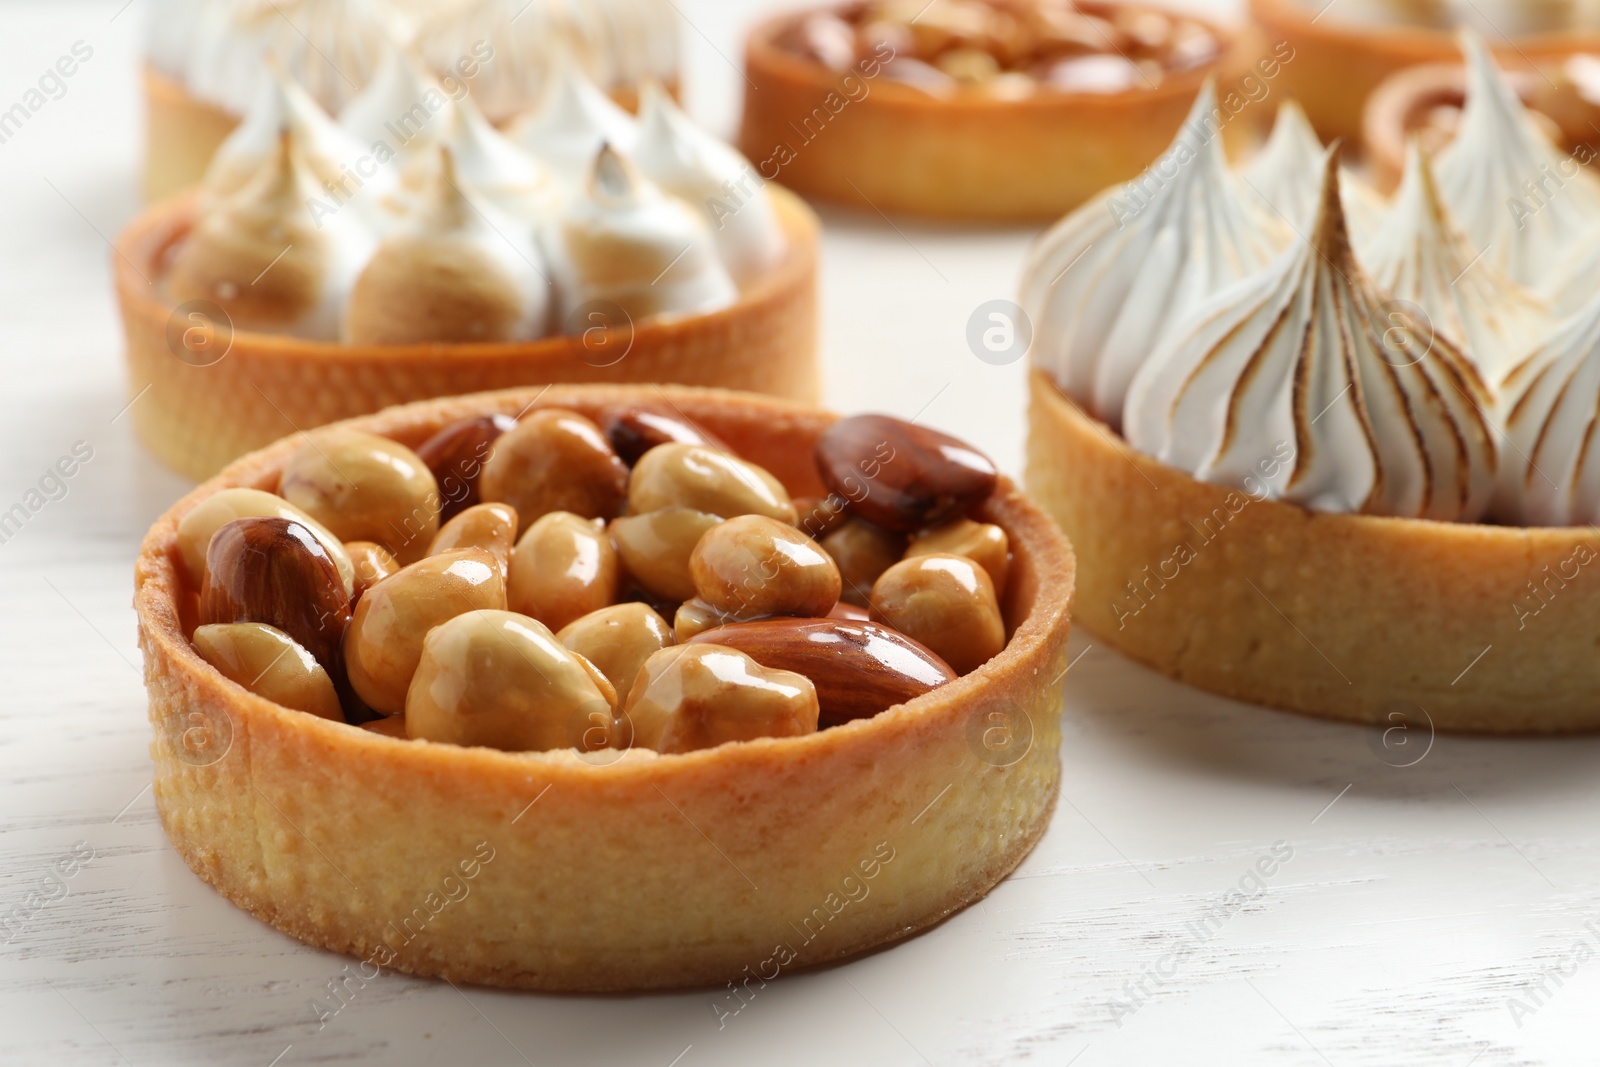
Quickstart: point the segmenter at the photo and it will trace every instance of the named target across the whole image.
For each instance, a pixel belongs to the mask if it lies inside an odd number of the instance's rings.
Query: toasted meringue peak
[[[431,183],[417,209],[384,241],[354,285],[344,322],[344,340],[354,344],[402,344],[443,342],[498,342],[537,338],[547,333],[551,300],[550,285],[530,230],[472,191],[458,173],[450,148],[441,147]]]
[[[1495,508],[1499,520],[1517,525],[1568,526],[1600,524],[1600,412],[1600,300],[1599,296],[1545,339],[1510,375],[1503,386],[1508,399],[1507,439]]]
[[[478,109],[471,96],[459,100],[451,115],[445,136],[460,175],[467,183],[502,210],[526,223],[531,223],[548,216],[555,208],[559,199],[559,190],[548,168],[494,128]]]
[[[225,309],[237,328],[267,330],[326,341],[337,338],[344,301],[355,278],[371,254],[376,240],[362,215],[353,209],[313,213],[320,189],[292,134],[286,132],[256,175],[239,190],[208,205],[175,255],[168,280],[171,294],[179,302],[197,299],[211,300]]]
[[[554,236],[558,280],[568,312],[592,300],[615,302],[633,321],[659,314],[705,312],[733,304],[738,290],[717,256],[715,242],[701,215],[682,201],[664,194],[618,151],[605,144],[599,151],[583,191],[566,204]]]
[[[1497,458],[1488,416],[1489,395],[1469,361],[1443,336],[1426,340],[1404,309],[1381,295],[1361,271],[1350,247],[1339,190],[1337,149],[1327,154],[1319,209],[1308,241],[1297,241],[1267,268],[1212,297],[1196,309],[1169,344],[1143,367],[1128,394],[1123,427],[1130,444],[1209,483],[1237,486],[1258,499],[1277,498],[1320,511],[1468,521],[1481,517],[1493,495]]]
[[[1265,264],[1282,237],[1272,220],[1262,220],[1242,198],[1229,172],[1212,118],[1216,103],[1214,86],[1208,81],[1169,151],[1138,179],[1104,193],[1067,216],[1040,239],[1031,252],[1023,276],[1021,303],[1034,323],[1033,360],[1092,413],[1115,427],[1120,421],[1128,384],[1172,323],[1186,308]]]
[[[721,259],[735,279],[742,282],[759,274],[783,253],[784,235],[760,175],[743,155],[697,127],[660,87],[652,82],[645,87],[634,160],[642,171],[661,188],[700,209],[714,234]]]
[[[557,74],[554,85],[541,107],[514,126],[510,134],[520,146],[532,153],[570,187],[580,186],[587,178],[596,155],[604,142],[623,152],[631,153],[637,137],[637,128],[634,119],[614,103],[572,62],[563,62]]]
[[[298,155],[310,168],[319,183],[338,183],[343,177],[342,170],[362,154],[361,144],[335,123],[312,98],[275,60],[269,59],[255,99],[240,125],[220,144],[204,177],[204,188],[209,195],[226,196],[238,190],[258,174],[266,162],[276,155],[282,136],[291,135]]]
[[[1379,235],[1369,244],[1365,260],[1377,285],[1396,299],[1412,302],[1424,311],[1433,331],[1447,339],[1474,363],[1485,383],[1495,388],[1548,328],[1547,301],[1500,274],[1492,264],[1483,261],[1459,229],[1440,198],[1429,157],[1415,141],[1409,149],[1404,179],[1393,207]]]
[[[370,82],[338,116],[338,125],[367,151],[401,165],[414,158],[435,158],[453,107],[452,101],[437,81],[397,44],[389,48]]]
[[[1270,217],[1280,218],[1303,233],[1311,223],[1319,201],[1321,165],[1325,150],[1298,103],[1291,100],[1280,105],[1270,137],[1255,158],[1239,174],[1244,189]],[[1368,237],[1378,231],[1385,206],[1378,192],[1347,170],[1340,179],[1347,221],[1356,244],[1363,248]]]
[[[1547,294],[1561,282],[1560,270],[1570,248],[1579,240],[1594,239],[1600,220],[1600,183],[1562,153],[1530,119],[1516,92],[1498,68],[1488,48],[1477,35],[1465,31],[1461,36],[1469,67],[1467,101],[1457,139],[1441,153],[1436,170],[1440,193],[1476,250],[1485,251],[1485,260],[1517,282]]]
[[[666,0],[493,0],[465,0],[424,19],[417,34],[418,46],[432,70],[459,72],[469,80],[481,110],[494,123],[501,126],[540,103],[552,87],[558,66],[569,61],[578,64],[596,83],[608,90],[634,87],[651,78],[669,80],[676,77],[679,62],[677,14]]]

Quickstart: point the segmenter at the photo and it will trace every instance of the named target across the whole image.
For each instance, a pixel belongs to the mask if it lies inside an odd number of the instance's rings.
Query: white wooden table
[[[1081,634],[1068,686],[1061,802],[1051,830],[1018,872],[979,904],[910,942],[840,967],[780,979],[719,1028],[709,992],[630,997],[524,996],[385,975],[320,1028],[309,1004],[347,961],[287,939],[228,904],[187,870],[164,839],[149,796],[148,732],[130,602],[132,561],[142,531],[186,486],[143,454],[131,435],[105,240],[134,213],[140,117],[135,78],[143,5],[33,2],[0,7],[0,111],[80,39],[94,54],[0,149],[0,511],[20,501],[78,441],[94,453],[0,549],[0,923],[0,1062],[24,1064],[283,1064],[373,1059],[387,1063],[678,1064],[1151,1064],[1498,1065],[1592,1063],[1600,980],[1600,741],[1415,740],[1416,765],[1376,747],[1371,733],[1215,700],[1134,668]],[[839,409],[915,413],[982,444],[1015,473],[1021,453],[1023,365],[987,366],[965,347],[965,319],[981,301],[1011,295],[1029,232],[984,233],[829,212],[823,263],[830,401]],[[681,0],[697,111],[724,129],[735,115],[737,32],[757,5]]]

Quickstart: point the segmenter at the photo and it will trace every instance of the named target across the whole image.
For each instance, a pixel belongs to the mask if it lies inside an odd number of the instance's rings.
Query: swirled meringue
[[[1461,34],[1469,70],[1468,96],[1458,136],[1440,155],[1436,170],[1440,193],[1476,249],[1484,251],[1485,259],[1512,280],[1547,294],[1561,281],[1560,268],[1575,241],[1595,238],[1600,211],[1600,184],[1554,145],[1530,119],[1514,89],[1498,69],[1487,47],[1474,33]]]
[[[1033,359],[1070,395],[1111,426],[1119,425],[1128,384],[1175,318],[1188,307],[1265,264],[1280,241],[1274,221],[1260,218],[1241,197],[1227,166],[1212,117],[1216,104],[1214,86],[1207,82],[1169,151],[1138,179],[1104,193],[1066,217],[1037,241],[1024,269],[1021,304],[1034,323]]]
[[[514,125],[509,132],[513,139],[542,162],[569,188],[578,188],[587,180],[596,154],[604,143],[626,153],[633,152],[638,132],[634,119],[609,99],[573,62],[562,63],[553,88],[541,108]]]
[[[713,233],[721,259],[736,281],[744,281],[771,265],[784,251],[784,235],[761,177],[743,155],[698,128],[664,91],[653,83],[645,87],[634,160],[645,175],[666,191],[700,209]]]
[[[420,194],[425,201],[440,178],[439,144],[449,148],[455,176],[476,194],[525,227],[536,227],[555,213],[561,198],[561,189],[545,167],[489,124],[468,95],[456,100],[441,121],[438,141],[432,152],[410,162],[402,173],[400,191],[389,203],[390,209],[403,214],[411,209],[408,203]]]
[[[376,238],[360,211],[336,210],[320,218],[310,209],[321,190],[291,131],[281,134],[276,151],[241,189],[207,206],[174,256],[167,282],[176,301],[203,299],[219,304],[238,328],[267,330],[315,339],[335,340],[350,286],[372,254]]]
[[[1349,245],[1339,190],[1337,151],[1327,153],[1320,207],[1309,240],[1296,242],[1270,266],[1203,302],[1165,348],[1142,368],[1127,395],[1124,436],[1136,447],[1201,479],[1322,511],[1467,521],[1478,518],[1492,502],[1497,466],[1495,439],[1486,414],[1489,396],[1470,363],[1448,341],[1436,336],[1428,352],[1395,344],[1388,305],[1363,274]],[[1265,476],[1269,469],[1286,475],[1277,481]]]
[[[1430,328],[1466,354],[1490,388],[1496,387],[1549,326],[1546,301],[1498,273],[1492,264],[1484,262],[1456,226],[1439,197],[1430,160],[1415,140],[1409,148],[1405,174],[1393,208],[1380,232],[1367,248],[1365,260],[1377,285],[1396,299],[1412,302],[1424,311]]]
[[[1508,398],[1506,425],[1507,440],[1495,509],[1501,521],[1519,525],[1564,526],[1600,524],[1600,435],[1594,431],[1600,422],[1600,297],[1555,330],[1507,378],[1504,388]]]
[[[297,154],[309,167],[320,184],[347,182],[345,171],[361,154],[360,143],[337,125],[304,90],[278,64],[268,62],[255,99],[239,126],[217,148],[203,180],[204,189],[213,196],[226,196],[238,190],[260,172],[266,162],[277,154],[280,140],[286,132],[292,136]]]
[[[1320,195],[1320,175],[1324,148],[1298,103],[1290,99],[1280,106],[1270,136],[1258,154],[1238,173],[1243,187],[1269,216],[1280,218],[1303,232],[1312,223]],[[1348,225],[1356,245],[1361,248],[1379,229],[1385,206],[1377,191],[1347,170],[1341,175],[1341,188]]]
[[[584,190],[567,203],[552,238],[552,254],[566,315],[590,301],[614,302],[633,321],[658,314],[704,312],[731,305],[737,297],[736,287],[717,256],[715,242],[701,215],[682,201],[664,194],[618,151],[604,145],[597,156]]]
[[[677,76],[677,13],[663,0],[469,0],[451,6],[422,22],[415,39],[429,67],[440,72],[459,70],[464,57],[473,60],[472,90],[483,113],[500,126],[544,100],[557,80],[557,67],[568,60],[607,90],[632,88],[649,79],[672,80]]]
[[[452,100],[437,81],[397,45],[389,47],[369,84],[338,114],[338,124],[355,142],[387,164],[391,162],[398,168],[417,158],[434,159],[453,108]]]
[[[343,340],[355,344],[404,344],[446,342],[497,342],[537,338],[548,332],[551,303],[550,283],[530,228],[517,222],[467,188],[457,174],[451,150],[442,146],[425,201],[382,244],[354,284],[344,321]]]

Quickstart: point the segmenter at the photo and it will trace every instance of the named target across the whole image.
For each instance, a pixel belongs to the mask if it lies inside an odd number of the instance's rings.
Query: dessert
[[[453,99],[470,92],[494,123],[508,122],[542,100],[560,63],[575,62],[624,106],[633,108],[645,83],[677,84],[677,14],[658,0],[589,0],[575,4],[497,0],[462,0],[436,5],[384,0],[161,0],[149,16],[144,83],[147,113],[145,192],[150,200],[165,197],[198,182],[217,149],[270,83],[268,61],[278,63],[329,114],[363,109],[378,125],[428,119],[413,95],[395,109],[376,114],[360,106],[359,97],[375,83],[391,83],[403,74],[393,68],[395,46],[409,47]]]
[[[1525,0],[1473,0],[1467,4],[1429,0],[1250,0],[1250,13],[1267,41],[1281,42],[1295,54],[1294,62],[1285,64],[1281,88],[1300,101],[1320,136],[1360,143],[1364,108],[1372,94],[1391,76],[1412,66],[1448,61],[1454,53],[1453,33],[1464,28],[1489,38],[1501,60],[1527,62],[1600,49],[1600,22],[1584,4],[1562,0],[1530,3]]]
[[[1258,56],[1253,37],[1155,6],[1082,0],[868,0],[776,16],[754,28],[746,44],[747,89],[739,144],[764,177],[811,195],[875,210],[975,219],[1032,219],[1056,216],[1112,184],[1132,178],[1160,153],[1208,76],[1225,86],[1212,133],[1244,131],[1290,53]]]
[[[1099,277],[1060,272],[1103,206],[1090,205],[1041,239],[1024,281],[1025,309],[1048,328],[1035,331],[1028,482],[1086,560],[1079,614],[1107,643],[1171,676],[1235,698],[1356,722],[1500,733],[1580,731],[1600,726],[1599,670],[1587,652],[1600,599],[1581,579],[1596,554],[1591,520],[1600,510],[1600,482],[1590,475],[1588,429],[1600,404],[1600,286],[1562,267],[1600,225],[1594,180],[1572,167],[1561,208],[1520,228],[1505,226],[1490,206],[1540,180],[1561,158],[1481,48],[1469,48],[1475,72],[1460,136],[1438,159],[1414,143],[1400,191],[1377,226],[1352,239],[1352,197],[1334,149],[1297,178],[1317,184],[1312,215],[1290,230],[1280,209],[1247,185],[1259,162],[1230,175],[1218,159],[1192,161],[1190,183],[1207,191],[1151,203],[1168,242],[1185,233],[1208,235],[1207,251],[1237,253],[1251,236],[1268,242],[1269,256],[1217,285],[1191,263],[1180,286],[1163,255],[1113,253]],[[1145,349],[1114,349],[1101,333],[1071,332],[1054,301],[1083,302],[1106,318],[1139,323]],[[1558,293],[1581,308],[1570,317],[1554,306]]]
[[[420,403],[282,441],[237,463],[173,508],[148,534],[138,566],[136,604],[148,667],[158,810],[185,862],[232,900],[294,936],[394,969],[480,983],[562,990],[649,988],[733,981],[779,951],[783,969],[835,960],[911,934],[986,893],[1038,840],[1054,802],[1073,556],[1049,519],[989,468],[967,446],[952,460],[949,439],[891,420],[845,421],[765,397],[677,388],[561,386]],[[477,474],[482,523],[459,511],[461,539],[428,539],[429,554],[366,587],[354,603],[310,519],[250,515],[218,526],[203,547],[193,515],[222,493],[270,495],[325,437],[364,441],[376,452],[443,456],[434,484],[460,477],[453,450],[425,447],[495,415],[517,420],[489,448],[493,464],[529,419],[554,416],[629,443],[641,424],[719,441],[725,452],[670,439],[634,456],[621,518],[608,497],[572,513],[576,495],[529,491],[513,509]],[[962,573],[959,597],[914,575],[902,584],[928,637],[941,640],[940,610],[956,625],[1000,624],[1001,645],[957,668],[887,623],[835,618],[837,597],[892,601],[886,575],[872,592],[843,590],[835,562],[800,527],[793,494],[825,494],[815,455],[832,480],[890,493],[937,526],[923,535],[948,548],[973,542],[994,566],[994,537],[970,538],[974,526],[1003,530],[1008,548],[1004,582],[955,551],[909,556],[904,566]],[[684,641],[668,625],[678,599],[628,564],[604,562],[609,528],[649,510],[716,508],[687,562],[688,592],[711,616],[709,627]],[[372,535],[392,557],[406,557],[443,506],[436,493],[414,527],[394,521]],[[427,903],[444,878],[466,878],[480,891]],[[288,647],[278,671],[250,679],[240,667]],[[849,447],[894,428],[893,454]],[[501,570],[511,523],[527,527]],[[529,584],[559,591],[516,603]]]
[[[391,53],[387,74],[352,103],[352,126],[337,125],[282,73],[268,82],[251,114],[222,145],[200,188],[147,210],[119,238],[117,267],[137,430],[162,460],[196,478],[277,437],[394,403],[469,389],[569,380],[679,381],[814,398],[816,222],[799,200],[760,181],[740,155],[696,129],[665,92],[649,89],[638,121],[616,107],[572,65],[565,66],[546,106],[502,134],[467,96],[451,102],[415,64]],[[368,114],[389,114],[420,87],[438,111],[395,151],[382,139],[362,143]]]

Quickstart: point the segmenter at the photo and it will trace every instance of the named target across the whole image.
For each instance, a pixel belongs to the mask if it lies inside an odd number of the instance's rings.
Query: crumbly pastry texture
[[[174,845],[192,869],[234,902],[295,937],[393,969],[478,983],[539,989],[599,991],[762,981],[904,938],[980,897],[1025,856],[1049,821],[1058,778],[1059,700],[1074,576],[1073,555],[1050,520],[1004,480],[979,517],[1008,530],[1015,554],[1003,606],[1012,636],[1005,650],[971,674],[877,716],[805,736],[751,741],[669,757],[634,750],[609,763],[572,752],[514,753],[403,740],[278,707],[228,683],[189,647],[175,542],[177,519],[222,485],[269,487],[300,441],[293,438],[244,459],[179,503],[150,530],[137,565],[136,600],[149,689],[157,807]],[[809,454],[831,417],[778,401],[719,391],[649,387],[556,387],[419,403],[360,420],[356,425],[413,446],[462,417],[555,404],[593,417],[614,404],[667,402],[800,493],[821,493]],[[984,734],[1008,730],[1002,758]]]

